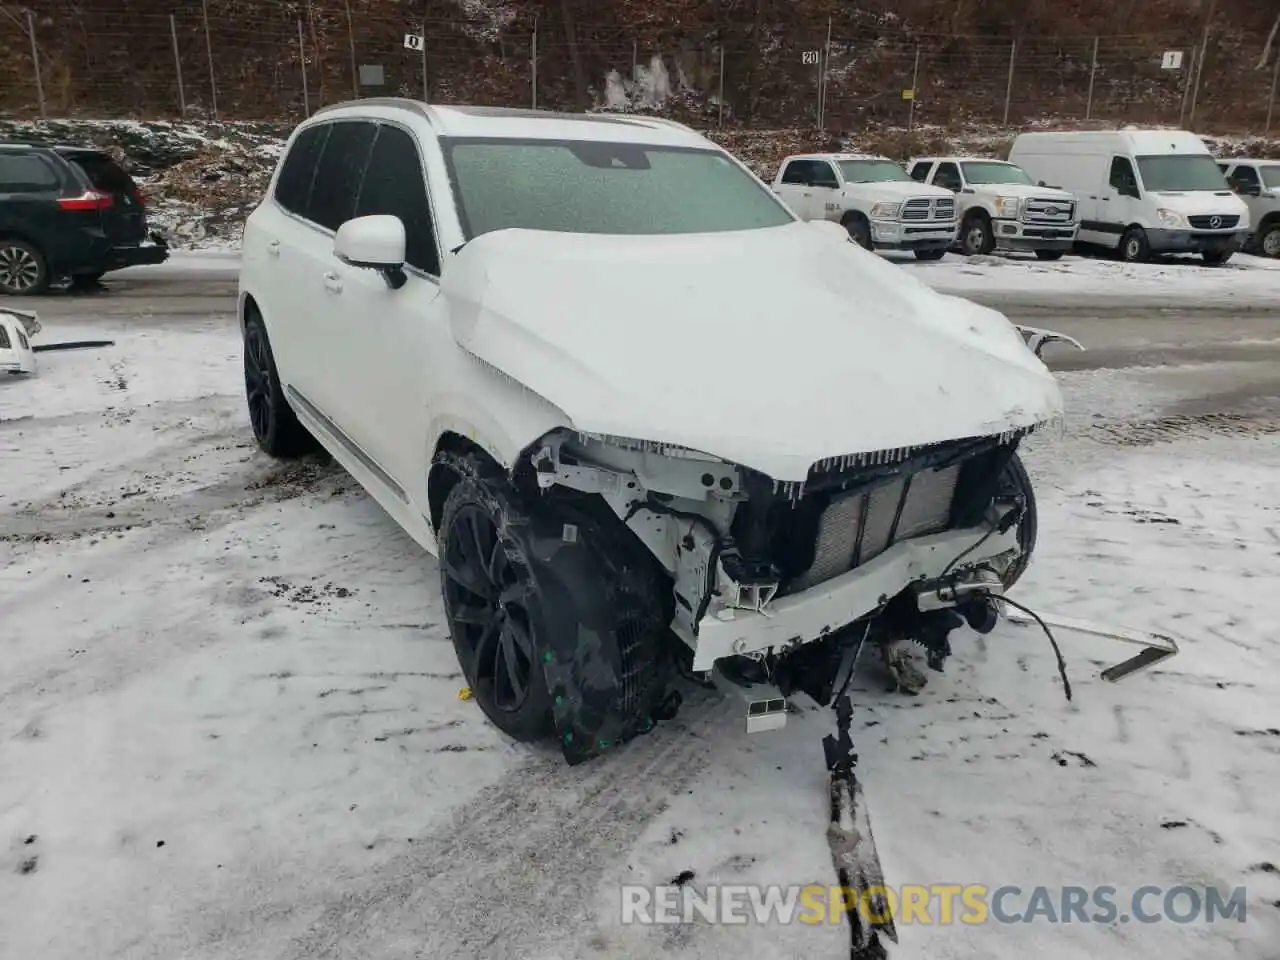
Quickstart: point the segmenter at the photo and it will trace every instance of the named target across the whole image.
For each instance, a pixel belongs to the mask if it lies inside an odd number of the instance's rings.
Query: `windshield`
[[[1214,160],[1206,155],[1164,155],[1160,156],[1141,156],[1137,158],[1139,172],[1146,191],[1163,192],[1206,191],[1224,191],[1228,189],[1223,173]]]
[[[838,163],[845,180],[850,183],[859,183],[893,181],[903,181],[914,182],[904,169],[894,161],[877,159],[878,160],[842,160]]]
[[[1260,166],[1260,172],[1263,184],[1267,189],[1280,190],[1280,165],[1273,166]]]
[[[465,236],[469,239],[507,227],[559,232],[624,235],[688,234],[746,230],[785,225],[795,221],[785,206],[769,191],[718,150],[592,141],[527,140],[487,138],[451,138],[442,140]]]
[[[1017,165],[999,162],[966,162],[961,165],[963,170],[965,180],[971,184],[997,184],[1008,183],[1034,185],[1030,177]]]

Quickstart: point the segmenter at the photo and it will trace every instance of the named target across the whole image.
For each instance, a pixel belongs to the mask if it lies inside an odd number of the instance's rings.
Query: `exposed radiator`
[[[949,523],[952,503],[961,467],[957,464],[938,470],[926,470],[906,478],[900,478],[866,492],[856,492],[837,497],[824,510],[819,521],[813,563],[789,585],[788,592],[796,592],[826,581],[872,559],[897,542],[945,530]],[[909,483],[905,500],[902,493]]]

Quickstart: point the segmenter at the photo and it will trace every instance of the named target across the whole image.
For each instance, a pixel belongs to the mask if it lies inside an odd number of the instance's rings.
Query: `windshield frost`
[[[968,162],[962,164],[965,180],[971,184],[995,184],[1008,183],[1034,185],[1030,177],[1017,165],[995,162]]]
[[[626,235],[684,234],[746,230],[790,224],[795,220],[770,191],[717,151],[626,143],[468,138],[443,141],[463,228],[468,239],[507,227],[557,232]]]
[[[846,181],[852,183],[895,181],[915,182],[901,166],[889,160],[842,160],[838,162],[842,173]]]
[[[1147,191],[1162,192],[1206,191],[1224,191],[1228,189],[1223,173],[1214,160],[1206,155],[1172,155],[1138,157],[1138,166],[1143,185]]]

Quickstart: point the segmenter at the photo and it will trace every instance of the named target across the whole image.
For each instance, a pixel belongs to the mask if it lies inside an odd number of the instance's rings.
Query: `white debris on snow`
[[[567,769],[554,748],[511,745],[456,691],[463,684],[441,614],[435,565],[338,469],[319,460],[282,467],[255,451],[245,422],[234,320],[225,317],[169,329],[46,325],[46,339],[116,338],[116,348],[47,355],[40,381],[0,383],[0,956],[62,960],[146,956],[308,958],[337,948],[363,956],[670,958],[848,956],[840,926],[622,928],[619,883],[661,883],[690,870],[690,882],[831,883],[821,736],[834,728],[829,710],[796,715],[784,731],[747,738],[738,701],[694,693],[676,721],[594,763]],[[1280,571],[1280,444],[1276,437],[1180,439],[1144,448],[1100,443],[1090,411],[1117,418],[1145,408],[1132,377],[1077,372],[1063,377],[1074,432],[1028,448],[1041,504],[1039,553],[1015,597],[1062,614],[1178,632],[1190,641],[1179,658],[1117,686],[1097,679],[1098,666],[1130,651],[1062,635],[1076,700],[1064,703],[1047,641],[1027,629],[1004,626],[985,638],[964,634],[948,667],[914,700],[879,693],[874,670],[859,674],[854,732],[876,835],[890,883],[1009,885],[1248,886],[1247,923],[902,926],[900,959],[1104,955],[1181,960],[1220,954],[1264,960],[1280,935],[1280,878],[1262,865],[1280,860],[1274,801],[1280,782],[1280,650],[1271,637]]]

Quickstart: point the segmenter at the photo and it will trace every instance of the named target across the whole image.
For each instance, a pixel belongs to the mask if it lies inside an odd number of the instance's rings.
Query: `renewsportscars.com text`
[[[1065,886],[1061,888],[940,884],[873,888],[861,894],[840,886],[768,886],[742,885],[710,885],[699,891],[689,886],[624,886],[620,892],[623,924],[673,924],[699,922],[735,924],[843,923],[846,913],[856,910],[867,922],[883,922],[890,917],[898,925],[1074,923],[1090,924],[1137,923],[1201,924],[1228,921],[1243,923],[1246,917],[1246,889],[1240,886],[1228,892],[1212,887],[1148,885],[1124,894],[1114,886]]]

